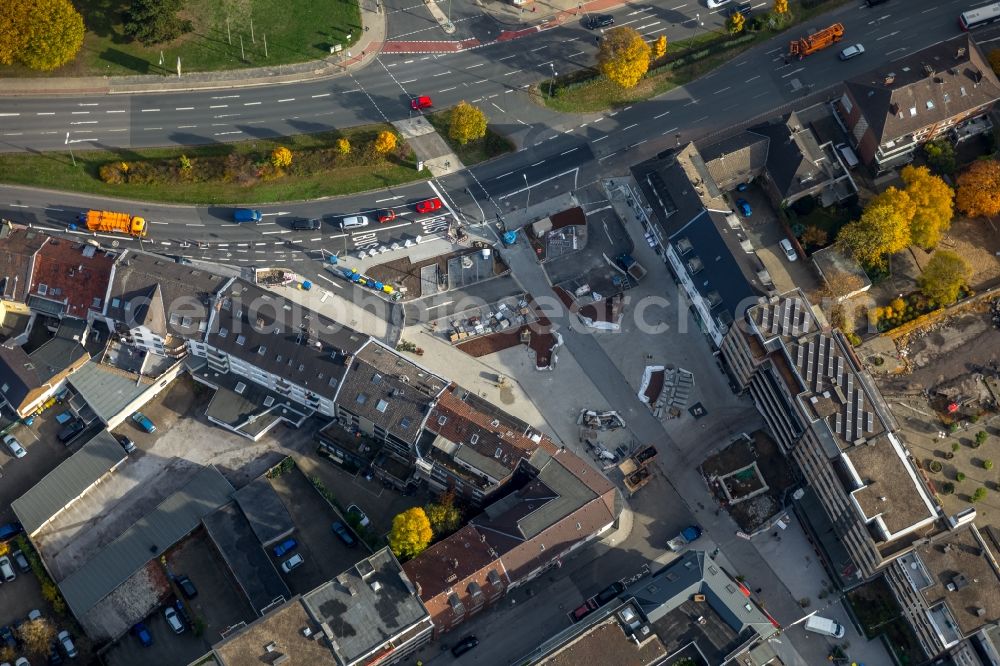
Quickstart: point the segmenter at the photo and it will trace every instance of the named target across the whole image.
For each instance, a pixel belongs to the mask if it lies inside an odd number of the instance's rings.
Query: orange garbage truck
[[[838,42],[843,38],[844,32],[843,24],[837,23],[825,28],[805,37],[795,40],[790,43],[789,56],[796,56],[801,60],[806,56],[830,46]]]
[[[110,232],[127,234],[137,238],[144,238],[147,234],[145,218],[132,216],[126,213],[105,211],[90,210],[84,215],[80,215],[80,221],[85,223],[88,230],[96,232]]]

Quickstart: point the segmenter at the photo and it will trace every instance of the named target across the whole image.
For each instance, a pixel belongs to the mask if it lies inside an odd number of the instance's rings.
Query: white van
[[[845,143],[841,143],[836,146],[848,168],[849,169],[853,169],[859,165],[859,160],[852,148]]]
[[[805,629],[812,632],[833,637],[839,639],[844,637],[845,633],[845,628],[840,624],[833,620],[816,615],[812,615],[807,620],[805,624]]]

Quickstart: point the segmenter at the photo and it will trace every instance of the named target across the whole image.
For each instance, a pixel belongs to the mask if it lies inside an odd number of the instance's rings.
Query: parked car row
[[[369,226],[371,220],[367,215],[359,214],[341,217],[338,226],[342,229],[351,229]],[[292,221],[290,226],[293,231],[319,231],[322,227],[322,220],[318,218],[299,218]],[[257,209],[234,209],[233,218],[235,223],[252,222],[256,223],[262,220],[263,214]],[[415,203],[414,210],[420,214],[432,213],[442,209],[443,203],[437,196]],[[372,214],[379,224],[391,222],[397,218],[397,213],[392,209],[378,209]]]

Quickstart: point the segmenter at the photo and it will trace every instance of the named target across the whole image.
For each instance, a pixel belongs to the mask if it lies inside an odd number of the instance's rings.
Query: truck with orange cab
[[[840,41],[844,35],[844,26],[839,23],[835,24],[804,37],[795,40],[790,43],[789,56],[796,56],[801,60],[806,56],[830,46]]]
[[[88,230],[96,232],[109,232],[127,234],[137,238],[147,237],[147,228],[144,218],[130,215],[126,213],[94,210],[90,210],[84,215],[80,215],[80,221],[85,223]]]

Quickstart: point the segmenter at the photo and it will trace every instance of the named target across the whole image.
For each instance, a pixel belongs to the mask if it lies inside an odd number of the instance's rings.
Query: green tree
[[[433,537],[433,532],[429,521],[424,509],[416,506],[395,516],[388,539],[390,547],[395,554],[402,559],[410,559],[425,550]]]
[[[726,23],[727,30],[732,34],[735,35],[743,31],[745,27],[746,19],[744,15],[739,11],[735,11],[727,18]]]
[[[981,486],[977,487],[968,500],[972,503],[980,502],[986,498],[987,494],[987,489]]]
[[[396,135],[390,131],[381,131],[376,137],[373,143],[374,152],[380,155],[384,155],[390,152],[396,148],[397,142]]]
[[[8,0],[0,11],[0,64],[20,63],[32,69],[43,71],[49,71],[70,62],[77,54],[82,46],[85,31],[83,18],[69,0]]]
[[[449,115],[449,136],[460,144],[465,145],[470,141],[474,141],[484,137],[487,129],[487,117],[479,108],[464,101],[460,101],[451,111]]]
[[[941,178],[933,174],[925,167],[908,165],[902,169],[901,176],[906,186],[906,193],[917,206],[910,224],[911,241],[925,249],[930,249],[936,246],[944,232],[949,229],[954,213],[954,190]]]
[[[936,173],[943,175],[951,175],[956,169],[956,157],[953,145],[947,139],[939,139],[925,143],[923,149],[929,165]]]
[[[437,502],[431,503],[425,507],[425,511],[435,536],[440,538],[457,530],[461,523],[461,512],[455,505],[455,496],[453,491],[448,491],[439,497]]]
[[[973,162],[968,169],[957,177],[956,207],[968,217],[994,216],[1000,213],[1000,162],[990,159]]]
[[[864,210],[859,220],[847,224],[838,234],[837,240],[853,258],[865,265],[881,268],[887,267],[887,257],[906,248],[910,243],[910,223],[915,213],[916,206],[906,193],[894,187],[890,187],[870,201]]]
[[[608,31],[601,40],[597,59],[598,67],[602,74],[622,88],[632,88],[639,82],[648,70],[652,50],[639,33],[631,27],[619,27]]]
[[[186,156],[187,155],[182,154],[179,158],[179,166],[182,171],[190,171],[193,165],[191,159]]]
[[[989,436],[987,432],[983,430],[976,432],[975,440],[980,446],[987,440]]]
[[[286,147],[282,146],[278,146],[272,150],[270,159],[272,164],[275,168],[281,168],[288,167],[292,163],[293,157],[292,151]]]
[[[966,285],[970,276],[970,269],[968,264],[961,256],[954,252],[945,250],[935,252],[917,280],[918,287],[927,296],[942,305],[949,305],[955,302],[958,298],[961,288]]]
[[[147,46],[171,41],[193,29],[191,21],[179,18],[178,14],[184,7],[184,0],[132,0],[131,5],[124,13],[125,22],[124,27],[125,34]]]
[[[992,460],[988,459],[986,459],[982,461],[982,465],[983,469],[988,471],[992,469],[993,468],[993,464]]]

